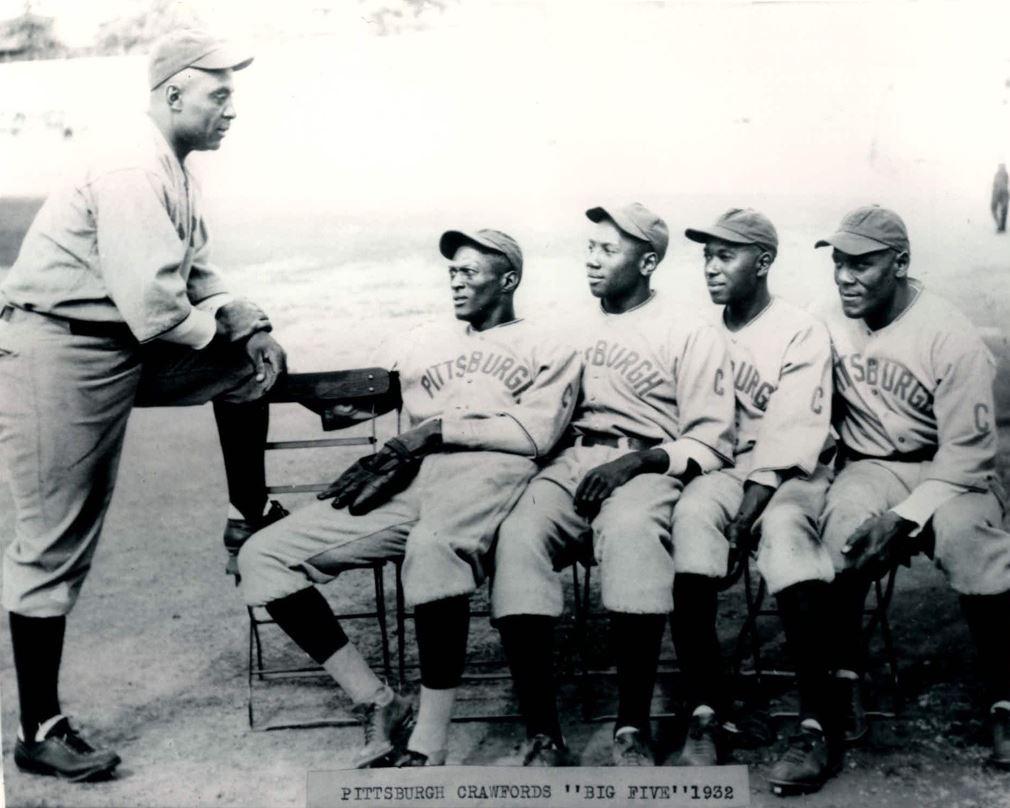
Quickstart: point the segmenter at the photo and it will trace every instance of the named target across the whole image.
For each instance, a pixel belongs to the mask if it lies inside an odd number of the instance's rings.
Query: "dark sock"
[[[531,738],[539,734],[547,735],[560,745],[563,740],[557,709],[553,649],[556,618],[540,615],[514,615],[497,620],[497,625],[511,673],[520,711],[526,723],[527,737]]]
[[[650,735],[650,711],[662,638],[668,615],[614,613],[610,612],[611,641],[616,663],[619,701],[616,729],[626,726],[634,726],[646,737]]]
[[[65,616],[49,617],[32,617],[10,612],[9,621],[14,662],[19,693],[20,719],[25,741],[32,741],[40,724],[61,712],[58,695],[58,682],[66,623]]]
[[[830,607],[830,585],[820,581],[806,581],[788,587],[777,594],[778,607],[786,637],[787,649],[795,667],[800,700],[800,719],[817,719],[826,733],[833,733],[837,730],[831,698],[831,679],[828,660],[828,646],[835,641],[825,630],[825,618]]]
[[[960,600],[978,656],[978,663],[988,705],[1003,700],[1010,700],[1010,640],[1007,635],[1010,624],[1010,591],[994,595],[961,595]]]
[[[414,610],[415,629],[417,639],[422,686],[432,689],[448,689],[458,687],[461,681],[465,663],[470,618],[469,596],[463,595],[417,605]]]
[[[214,413],[223,454],[229,498],[230,503],[236,507],[248,521],[257,521],[263,514],[267,502],[264,459],[269,420],[269,407],[267,402],[262,399],[245,403],[214,402]]]
[[[827,632],[832,638],[830,656],[827,663],[832,670],[846,669],[861,675],[865,668],[865,654],[863,632],[863,616],[866,600],[871,583],[864,575],[848,572],[838,575],[829,586],[829,603],[824,614],[828,617]],[[825,632],[825,623],[820,629]]]
[[[675,576],[673,594],[675,607],[671,620],[672,633],[683,684],[684,699],[689,712],[704,704],[723,714],[724,688],[721,653],[716,627],[718,594],[717,579],[697,574],[681,573]]]
[[[348,639],[339,622],[322,594],[314,587],[309,587],[293,594],[271,602],[265,606],[267,612],[280,628],[286,632],[291,639],[320,665],[347,643]]]

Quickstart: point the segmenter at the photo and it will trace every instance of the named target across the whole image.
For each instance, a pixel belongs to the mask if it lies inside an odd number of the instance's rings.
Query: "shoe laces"
[[[802,731],[795,734],[790,737],[789,745],[782,759],[787,762],[794,764],[802,764],[813,748],[818,734],[811,731]]]
[[[377,705],[370,703],[360,709],[360,719],[363,725],[365,740],[366,745],[370,744],[375,736],[378,728],[376,718],[378,710]]]
[[[53,738],[61,740],[74,751],[83,754],[89,754],[94,752],[95,750],[88,742],[81,737],[70,723],[68,719],[65,718],[56,724],[47,736],[47,738]]]

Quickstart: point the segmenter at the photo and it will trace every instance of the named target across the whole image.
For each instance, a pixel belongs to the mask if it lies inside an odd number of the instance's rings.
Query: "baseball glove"
[[[331,505],[336,509],[347,507],[350,515],[362,515],[385,503],[396,494],[408,487],[420,468],[421,458],[410,453],[395,437],[386,443],[377,453],[360,458],[353,464],[328,488],[318,495],[319,499],[333,498]]]

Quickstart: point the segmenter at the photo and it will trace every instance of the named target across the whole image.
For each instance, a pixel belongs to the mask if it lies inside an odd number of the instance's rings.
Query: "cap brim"
[[[891,246],[861,235],[845,232],[839,232],[826,239],[819,240],[815,244],[815,248],[831,246],[849,255],[862,255],[892,249]]]
[[[753,239],[742,236],[734,232],[716,225],[708,229],[689,229],[685,230],[685,236],[691,240],[700,243],[706,243],[714,239],[739,244],[754,244],[759,243]]]
[[[205,70],[222,70],[226,69],[239,70],[243,69],[251,64],[254,57],[247,51],[231,44],[224,44],[189,65],[192,67]]]

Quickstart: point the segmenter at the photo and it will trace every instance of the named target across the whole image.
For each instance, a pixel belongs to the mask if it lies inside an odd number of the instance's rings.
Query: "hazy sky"
[[[428,32],[386,37],[369,36],[359,3],[341,2],[333,35],[292,44],[259,40],[257,61],[238,80],[239,119],[219,155],[198,162],[212,175],[216,188],[247,198],[268,182],[273,199],[317,199],[334,204],[423,206],[467,198],[486,205],[491,186],[501,208],[587,187],[598,193],[764,193],[885,194],[899,186],[903,194],[969,194],[982,197],[997,162],[1010,160],[1010,17],[1004,3],[818,2],[771,3],[491,2],[464,1],[434,21]],[[58,65],[22,64],[0,65],[0,103],[72,108],[78,121],[101,119],[111,110],[140,109],[144,104],[142,58],[130,69],[93,59],[61,74]],[[195,3],[221,29],[259,29],[275,3]],[[38,0],[37,9],[81,27],[115,8],[136,8],[129,0],[82,3]],[[288,18],[306,15],[318,3],[287,0]],[[0,0],[0,9],[21,7],[12,0]]]

